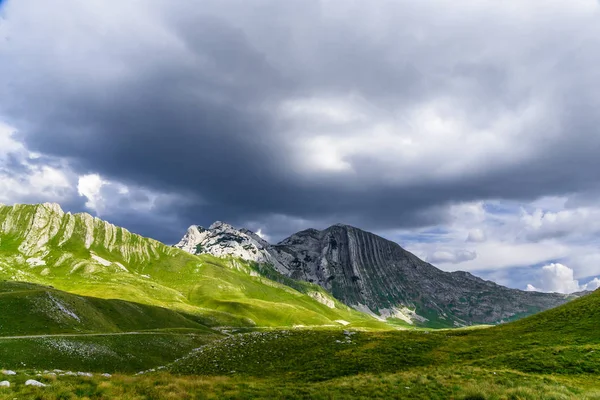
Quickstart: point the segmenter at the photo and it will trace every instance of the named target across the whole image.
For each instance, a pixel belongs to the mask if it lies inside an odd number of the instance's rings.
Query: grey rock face
[[[562,304],[570,299],[568,295],[528,292],[507,288],[479,278],[465,272],[444,272],[423,261],[397,244],[373,234],[345,225],[335,225],[322,231],[311,229],[299,232],[275,245],[270,245],[249,231],[237,231],[228,225],[225,231],[220,225],[200,237],[201,251],[220,256],[224,254],[233,255],[258,262],[271,263],[283,274],[320,285],[345,304],[382,318],[398,318],[411,323],[418,322],[441,326],[454,326],[497,323],[513,319]],[[180,249],[189,250],[193,245],[180,243]]]
[[[231,226],[218,220],[207,229],[194,225],[190,227],[180,242],[174,246],[190,253],[195,254],[209,254],[219,257],[225,257],[229,256],[259,263],[266,263],[273,264],[281,273],[288,274],[289,270],[272,257],[269,251],[270,244],[252,232],[247,230],[238,230]]]

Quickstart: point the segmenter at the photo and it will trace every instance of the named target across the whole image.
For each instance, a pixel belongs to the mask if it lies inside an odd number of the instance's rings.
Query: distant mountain
[[[293,280],[266,266],[244,261],[237,257],[219,258],[208,255],[197,256],[138,235],[87,214],[67,214],[56,204],[30,205],[0,206],[0,280],[23,282],[50,286],[68,293],[107,299],[118,299],[141,304],[166,308],[184,314],[196,323],[208,326],[272,326],[321,325],[384,326],[380,322],[339,302],[318,285]],[[58,303],[48,299],[45,304],[52,308],[50,315],[68,314]],[[80,325],[78,321],[67,318],[72,323]]]
[[[490,281],[486,281],[466,272],[445,272],[420,259],[397,244],[371,233],[346,225],[336,225],[324,230],[309,229],[295,234],[275,245],[271,245],[248,230],[237,230],[229,225],[219,222],[206,229],[192,225],[177,247],[195,254],[207,253],[217,256],[231,255],[256,262],[270,264],[281,273],[292,278],[318,284],[347,305],[380,318],[395,319],[431,326],[459,326],[477,324],[495,324],[515,319],[563,304],[576,296],[551,293],[529,292],[507,288]]]

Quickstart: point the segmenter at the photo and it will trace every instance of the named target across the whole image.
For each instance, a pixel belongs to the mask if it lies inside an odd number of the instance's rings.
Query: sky
[[[0,3],[0,203],[58,202],[68,212],[89,212],[132,231],[174,244],[190,224],[209,225],[217,219],[260,232],[274,243],[301,229],[345,223],[383,235],[445,271],[464,270],[511,287],[531,290],[571,292],[599,287],[600,266],[600,92],[596,89],[600,76],[600,5],[597,1],[511,0],[451,1],[355,0],[120,0],[6,0]]]

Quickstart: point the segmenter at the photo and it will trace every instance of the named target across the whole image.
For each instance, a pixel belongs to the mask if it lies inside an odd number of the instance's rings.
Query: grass
[[[122,372],[133,373],[153,367],[163,365],[187,354],[193,349],[205,344],[216,338],[201,332],[191,332],[183,333],[159,332],[143,332],[139,334],[131,335],[111,334],[103,336],[72,336],[14,339],[0,339],[0,368],[22,370],[31,368],[42,369],[61,369],[79,371],[108,372]]]
[[[367,374],[318,382],[293,382],[284,380],[262,379],[249,380],[241,377],[222,377],[176,376],[166,373],[137,376],[117,375],[107,378],[100,376],[88,377],[52,376],[47,374],[40,377],[21,375],[17,377],[12,388],[0,390],[0,399],[26,398],[39,399],[75,399],[79,398],[102,399],[293,399],[391,399],[426,399],[489,400],[512,399],[531,400],[535,399],[558,400],[581,399],[585,400],[600,399],[600,394],[593,378],[587,379],[585,388],[557,378],[506,371],[492,372],[476,368],[462,367],[419,370],[389,374]],[[45,388],[31,388],[23,386],[24,380],[33,377],[49,385]]]
[[[95,298],[75,295],[44,286],[18,282],[0,282],[0,336],[12,336],[65,333],[95,333],[99,332],[110,333],[169,328],[189,328],[208,333],[215,333],[195,319],[193,315],[188,315],[164,308],[120,300]]]
[[[209,344],[198,351],[170,366],[170,370],[176,373],[211,375],[225,374],[235,366],[235,373],[259,378],[276,377],[291,377],[296,380],[318,381],[361,373],[390,373],[413,368],[461,365],[514,370],[529,373],[571,375],[594,374],[600,372],[600,334],[594,321],[600,321],[600,290],[558,308],[506,325],[488,328],[427,331],[348,331],[323,329],[272,331],[227,338]]]
[[[41,368],[75,368],[81,370],[127,371],[131,372],[144,369],[149,365],[162,365],[188,353],[192,349],[224,336],[200,324],[193,317],[167,309],[119,300],[108,300],[74,295],[38,285],[16,282],[0,282],[0,367],[20,369],[29,366]]]
[[[325,399],[348,398],[466,399],[600,399],[600,383],[597,378],[600,364],[600,334],[591,328],[600,317],[600,291],[563,306],[517,322],[495,327],[429,331],[424,330],[400,331],[345,330],[341,328],[269,329],[230,336],[206,342],[192,352],[180,351],[178,358],[157,371],[141,375],[118,375],[108,379],[100,377],[45,377],[52,386],[41,389],[24,388],[20,383],[25,377],[14,378],[14,388],[2,389],[8,398],[102,398],[147,399],[178,398],[184,399],[221,398],[243,399],[262,398],[306,398]],[[158,367],[157,360],[139,359],[139,363]],[[40,343],[34,343],[28,352],[39,351]],[[140,351],[139,342],[124,347]],[[145,354],[156,345],[149,344],[140,353]],[[21,370],[34,376],[35,372],[24,366]],[[116,361],[107,359],[105,368]],[[153,339],[140,337],[144,341]]]

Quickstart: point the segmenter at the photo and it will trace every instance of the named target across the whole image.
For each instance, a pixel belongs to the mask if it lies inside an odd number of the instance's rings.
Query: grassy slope
[[[478,398],[521,398],[525,399],[600,398],[600,384],[597,379],[600,369],[600,295],[598,291],[558,308],[506,325],[488,328],[433,331],[357,332],[352,334],[338,330],[299,330],[266,332],[226,338],[207,345],[169,366],[173,373],[188,375],[230,376],[233,383],[248,380],[271,383],[262,387],[263,395],[271,390],[290,390],[293,386],[315,392],[318,387],[339,395],[352,386],[356,394],[369,392],[361,389],[359,382],[369,386],[374,392],[380,391],[382,397],[397,390],[396,384],[405,384],[413,390],[406,398],[467,398],[469,393]],[[247,388],[238,388],[238,393],[244,393]]]
[[[218,375],[229,371],[233,364],[237,364],[236,372],[264,378],[282,374],[305,380],[320,380],[360,373],[387,373],[417,367],[464,364],[500,368],[508,368],[526,372],[573,374],[586,373],[600,373],[600,307],[600,290],[560,307],[516,322],[492,328],[427,331],[356,332],[350,335],[339,330],[298,330],[267,332],[227,338],[210,344],[201,351],[194,353],[170,367],[174,372]],[[211,362],[218,353],[222,356],[218,364]]]
[[[30,282],[53,286],[67,292],[108,299],[119,299],[168,308],[193,315],[206,326],[245,326],[338,325],[337,320],[346,320],[354,325],[385,329],[386,325],[335,301],[336,309],[331,309],[312,298],[309,294],[317,292],[334,301],[326,292],[314,285],[296,283],[294,289],[286,285],[283,277],[273,275],[273,270],[269,275],[283,284],[267,278],[254,266],[231,259],[220,259],[206,255],[198,257],[137,235],[85,214],[69,215],[51,205],[19,205],[12,207],[0,206],[0,279]]]
[[[192,349],[222,337],[220,333],[213,331],[195,321],[193,317],[167,309],[118,300],[109,300],[79,296],[33,284],[13,282],[0,282],[0,368],[20,368],[31,366],[48,369],[55,368],[100,371],[133,371],[168,362],[186,354]],[[107,335],[97,335],[99,331]]]
[[[34,368],[38,370],[51,370],[56,368],[64,370],[78,371],[134,373],[138,371],[163,365],[187,354],[193,349],[206,344],[219,336],[200,331],[146,331],[139,334],[121,334],[61,336],[15,339],[0,339],[0,369],[27,370]]]
[[[18,282],[0,282],[0,337],[30,335],[68,333],[109,333],[139,331],[143,330],[185,328],[215,333],[195,320],[193,316],[187,315],[163,308],[118,300],[109,300],[75,295],[43,286]]]

